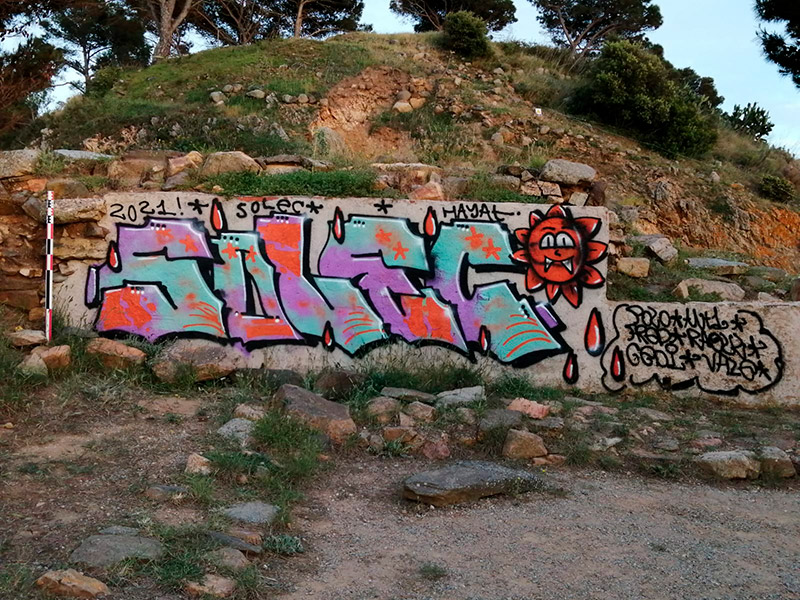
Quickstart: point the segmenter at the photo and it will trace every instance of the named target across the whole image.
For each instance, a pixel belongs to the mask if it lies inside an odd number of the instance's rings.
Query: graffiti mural
[[[677,390],[695,386],[704,391],[717,394],[734,395],[742,391],[755,394],[766,391],[780,382],[784,372],[784,359],[782,347],[775,335],[766,327],[760,315],[755,311],[728,305],[693,305],[689,306],[621,304],[614,310],[613,321],[616,337],[609,342],[602,358],[603,384],[608,390],[619,391],[627,385],[640,386],[653,381],[665,388]]]
[[[553,306],[561,293],[568,300],[562,314],[581,306],[583,288],[599,288],[605,279],[595,266],[605,257],[606,244],[595,239],[602,225],[599,217],[573,217],[568,208],[552,207],[546,213],[520,205],[502,205],[503,210],[475,212],[468,205],[412,206],[418,218],[389,214],[395,204],[379,201],[372,211],[348,211],[339,205],[327,207],[313,200],[266,199],[175,203],[159,208],[172,211],[163,216],[144,207],[112,205],[111,216],[116,218],[116,239],[109,244],[106,262],[90,267],[86,282],[86,306],[96,310],[95,329],[106,334],[135,334],[153,342],[168,337],[204,337],[239,346],[246,351],[281,344],[320,346],[356,357],[387,343],[442,346],[475,360],[480,354],[510,366],[525,367],[555,355],[564,355],[564,378],[573,384],[578,378],[578,357],[563,336],[565,324]],[[530,223],[530,228],[513,228],[517,221]]]

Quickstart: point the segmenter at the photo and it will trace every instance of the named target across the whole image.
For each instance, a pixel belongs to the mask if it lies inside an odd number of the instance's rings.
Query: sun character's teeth
[[[562,262],[566,269],[571,273],[573,272],[573,260],[571,259],[567,259]]]
[[[549,269],[552,265],[553,262],[552,259],[545,257],[545,272],[549,270]]]

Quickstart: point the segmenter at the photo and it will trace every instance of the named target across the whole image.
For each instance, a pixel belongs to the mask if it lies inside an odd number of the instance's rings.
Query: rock
[[[246,523],[263,525],[272,523],[278,515],[279,507],[259,501],[252,501],[233,505],[223,510],[222,514],[231,519]]]
[[[710,270],[716,274],[724,276],[745,274],[750,267],[746,263],[716,258],[693,257],[686,259],[687,265],[691,268]]]
[[[32,195],[22,204],[21,208],[26,215],[40,223],[45,223],[45,206],[41,199]]]
[[[52,153],[64,158],[68,161],[103,161],[115,158],[112,155],[80,150],[62,149],[55,149]]]
[[[542,479],[536,475],[526,471],[513,469],[490,462],[478,461],[459,461],[441,468],[415,474],[405,480],[403,493],[405,498],[435,506],[443,506],[472,501],[484,497],[507,493],[517,493],[544,489],[545,485]]]
[[[99,598],[110,594],[109,588],[101,581],[84,575],[73,569],[48,571],[36,580],[36,585],[48,593],[59,596],[77,598]]]
[[[534,419],[541,419],[547,417],[550,411],[550,407],[546,405],[535,402],[522,398],[515,398],[507,407],[508,410],[517,411],[526,415]]]
[[[163,157],[143,157],[129,156],[114,161],[109,164],[107,174],[113,185],[117,187],[133,187],[138,186],[141,182],[149,180],[159,180],[159,171],[163,179],[164,164]]]
[[[210,475],[211,473],[211,461],[199,454],[193,453],[188,456],[185,469],[185,473],[189,474]]]
[[[201,170],[201,174],[206,177],[231,172],[249,172],[258,173],[260,168],[255,160],[243,152],[235,151],[229,152],[217,152],[209,155],[206,159]]]
[[[585,192],[573,192],[569,198],[569,204],[575,206],[585,206],[589,198],[589,194]]]
[[[403,101],[398,101],[394,103],[392,109],[399,113],[409,113],[413,112],[414,108],[409,102]]]
[[[82,182],[77,180],[65,178],[49,179],[46,186],[46,191],[53,191],[55,199],[69,199],[86,198],[91,195],[86,185]]]
[[[11,331],[6,334],[12,346],[19,348],[33,346],[48,343],[44,332],[39,330],[32,330],[22,329],[24,330]]]
[[[241,419],[245,419],[251,421],[257,421],[265,416],[265,412],[263,408],[246,404],[238,404],[234,410],[233,417]]]
[[[458,421],[463,424],[472,426],[477,425],[478,421],[477,417],[477,413],[473,409],[464,407],[458,407],[455,412]]]
[[[435,181],[431,181],[421,186],[416,187],[408,194],[408,198],[414,200],[441,201],[446,200],[446,195],[441,184]]]
[[[258,536],[258,543],[251,542],[254,538],[250,536],[250,540],[243,539],[238,535],[232,535],[236,531],[244,531],[235,528],[231,530],[231,535],[225,533],[214,531],[206,531],[207,536],[216,542],[226,547],[235,549],[245,553],[258,555],[262,553],[260,534],[254,534]]]
[[[762,474],[770,475],[779,478],[789,478],[794,477],[797,473],[794,465],[788,454],[780,448],[772,446],[760,448],[758,452],[758,458],[760,462]]]
[[[251,563],[241,551],[230,547],[225,547],[205,553],[204,557],[207,561],[221,567],[233,570],[240,570],[248,567]]]
[[[631,241],[641,243],[661,262],[666,264],[670,262],[678,256],[678,251],[674,246],[669,238],[665,236],[657,234],[642,235],[630,237]]]
[[[491,136],[490,140],[492,145],[499,146],[505,146],[505,138],[502,132],[498,131]]]
[[[173,381],[182,373],[182,369],[190,369],[195,381],[202,381],[221,378],[227,376],[238,368],[244,366],[244,359],[238,351],[229,346],[223,346],[212,341],[197,339],[183,339],[177,341],[160,354],[157,361],[153,366],[153,371],[160,380],[169,382]]]
[[[646,278],[649,274],[650,264],[650,260],[646,258],[626,257],[622,257],[618,259],[616,267],[617,271],[633,278]]]
[[[542,196],[553,197],[558,198],[562,197],[562,192],[559,185],[560,184],[538,180],[534,183],[538,186]]]
[[[521,186],[520,178],[510,175],[493,175],[490,180],[493,186],[511,191],[519,191]]]
[[[135,528],[117,525],[113,525],[103,529],[98,533],[105,535],[130,535],[135,536],[139,534],[139,530]]]
[[[78,259],[82,260],[89,259],[99,260],[104,258],[107,253],[108,245],[103,239],[72,238],[62,237],[55,243],[54,252],[55,257],[63,260],[68,259]]]
[[[669,422],[674,420],[673,416],[667,413],[646,407],[638,407],[634,409],[637,414],[651,421],[658,422]]]
[[[256,530],[239,527],[233,527],[228,530],[228,534],[245,542],[248,544],[256,546],[259,550],[263,540],[262,533]]]
[[[573,162],[562,159],[552,159],[547,162],[542,169],[540,175],[540,179],[565,185],[572,185],[589,184],[596,178],[596,170],[590,166],[580,163]]]
[[[52,347],[40,346],[33,349],[32,353],[37,355],[43,360],[49,371],[65,368],[69,366],[71,357],[71,349],[69,345],[62,345]]]
[[[435,395],[407,388],[385,387],[381,391],[381,396],[385,396],[397,399],[406,402],[420,402],[430,404],[435,402],[436,398]]]
[[[39,377],[47,377],[49,372],[47,366],[42,357],[37,354],[28,354],[17,366],[17,370],[24,375]]]
[[[395,97],[396,101],[405,102],[407,102],[412,96],[411,92],[405,89],[398,92]]]
[[[542,434],[552,434],[561,432],[564,428],[564,419],[559,417],[548,417],[543,419],[531,421],[528,425],[529,429]]]
[[[719,184],[721,182],[721,178],[719,174],[715,171],[711,171],[709,178],[711,182],[715,184]]]
[[[442,392],[436,395],[436,406],[439,408],[454,406],[461,406],[479,401],[485,399],[485,390],[483,386],[475,386],[471,387],[457,389]]]
[[[200,583],[194,582],[190,582],[186,583],[185,590],[188,595],[192,597],[209,597],[224,598],[229,597],[235,592],[236,584],[234,580],[214,574],[206,574]]]
[[[366,381],[366,375],[358,372],[346,369],[329,369],[322,372],[315,381],[314,386],[315,391],[330,399],[341,399],[346,397],[352,392],[362,386]]]
[[[421,163],[372,163],[371,168],[378,172],[378,181],[403,193],[410,193],[416,186],[423,185],[432,180],[439,180],[441,177],[441,168],[434,166]]]
[[[720,451],[708,452],[695,459],[699,466],[708,473],[718,478],[725,479],[755,479],[760,475],[761,465],[754,452],[742,450],[734,450],[732,451]]]
[[[287,413],[305,423],[310,427],[324,433],[334,442],[341,443],[357,431],[355,424],[350,416],[349,408],[345,405],[330,401],[317,394],[296,386],[285,384],[275,394],[275,401],[285,403]]]
[[[261,89],[254,89],[247,92],[246,96],[257,99],[264,99],[267,95],[265,91]]]
[[[430,422],[435,420],[436,416],[436,410],[430,405],[417,401],[415,401],[404,408],[404,412],[417,421],[422,422]]]
[[[544,456],[548,454],[548,452],[541,437],[535,434],[522,430],[510,429],[507,434],[502,452],[502,456],[513,459],[527,459]]]
[[[367,415],[376,421],[381,424],[386,424],[392,421],[399,411],[400,405],[396,399],[382,396],[372,399],[368,404],[366,410]]]
[[[665,451],[672,452],[678,451],[680,447],[678,440],[672,437],[662,437],[655,440],[652,445],[656,449]]]
[[[800,301],[800,278],[793,279],[793,281],[788,293],[787,299],[790,301]]]
[[[109,567],[122,561],[130,559],[147,560],[155,560],[161,557],[165,550],[162,544],[156,540],[139,536],[123,535],[94,535],[86,538],[70,556],[70,562],[84,564],[90,567],[101,568]]]
[[[18,150],[0,151],[0,179],[26,176],[34,173],[38,165],[40,154],[40,150],[28,149]]]
[[[448,437],[446,433],[442,432],[426,436],[419,450],[421,454],[430,460],[443,460],[449,458],[451,453],[448,443]]]
[[[242,446],[246,446],[249,441],[254,425],[253,421],[243,418],[235,418],[228,421],[217,430],[217,434],[223,437],[237,440]]]
[[[124,369],[143,364],[147,357],[146,354],[142,351],[115,340],[104,338],[93,338],[88,344],[86,350],[87,354],[97,357],[104,366],[113,369]]]
[[[215,104],[219,105],[224,103],[227,97],[222,91],[214,91],[209,94],[210,101]]]
[[[147,488],[143,494],[148,498],[157,501],[167,501],[174,500],[179,497],[182,497],[189,493],[188,489],[182,486],[174,485],[155,485]]]
[[[689,298],[692,290],[700,294],[716,294],[723,300],[736,301],[740,301],[745,298],[746,292],[741,287],[734,283],[716,281],[692,278],[681,281],[673,291],[674,295],[680,298]]]
[[[203,163],[203,155],[196,151],[193,151],[183,156],[170,158],[167,159],[166,174],[168,178],[187,171],[201,167]]]
[[[781,282],[789,277],[789,274],[784,270],[779,268],[760,266],[749,267],[747,274],[750,275],[762,278],[767,281],[775,283]]]
[[[517,410],[499,409],[490,409],[485,412],[478,425],[479,433],[481,437],[486,433],[495,429],[508,429],[521,426],[523,421],[523,414]]]
[[[334,156],[344,154],[347,150],[347,146],[343,136],[335,130],[329,127],[320,127],[314,131],[314,145],[316,153],[325,156]]]
[[[105,214],[105,202],[103,198],[99,197],[88,198],[84,197],[76,198],[65,198],[57,196],[54,206],[54,224],[61,225],[80,222],[92,222],[101,220]]]
[[[588,447],[592,452],[603,452],[608,450],[624,441],[622,437],[603,437],[598,439]]]
[[[387,442],[393,442],[395,441],[406,444],[410,444],[418,440],[419,434],[415,428],[407,426],[393,426],[391,427],[384,427],[382,431],[382,437]]]
[[[426,100],[427,99],[419,97],[415,97],[413,98],[412,98],[408,101],[412,108],[416,110],[417,109],[421,108],[425,104]]]

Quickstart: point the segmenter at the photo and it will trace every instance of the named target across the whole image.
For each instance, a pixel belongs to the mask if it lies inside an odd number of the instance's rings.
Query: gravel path
[[[295,511],[295,524],[310,550],[300,558],[292,558],[283,575],[292,585],[282,599],[456,599],[507,600],[538,599],[800,599],[800,499],[795,491],[765,490],[749,484],[720,488],[702,484],[664,482],[617,474],[565,470],[549,475],[568,492],[565,496],[536,494],[484,500],[465,507],[432,509],[399,500],[399,483],[404,477],[429,466],[421,461],[361,457],[356,461],[339,463],[309,494],[306,503]],[[420,568],[428,562],[446,569],[446,575],[436,580]]]

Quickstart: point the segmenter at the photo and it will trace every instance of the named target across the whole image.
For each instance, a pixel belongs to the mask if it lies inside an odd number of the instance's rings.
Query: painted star
[[[477,232],[474,226],[471,229],[471,235],[464,239],[469,242],[472,249],[477,249],[483,244],[483,240],[484,234]]]
[[[221,253],[228,255],[229,260],[233,260],[237,255],[239,249],[233,246],[229,241],[227,247]]]
[[[399,241],[396,246],[392,249],[395,253],[394,259],[403,258],[401,259],[406,260],[406,253],[409,249],[402,246]]]
[[[487,245],[483,247],[483,250],[487,259],[491,256],[491,257],[499,261],[500,257],[499,254],[501,247],[494,246],[492,238],[490,238]]]

